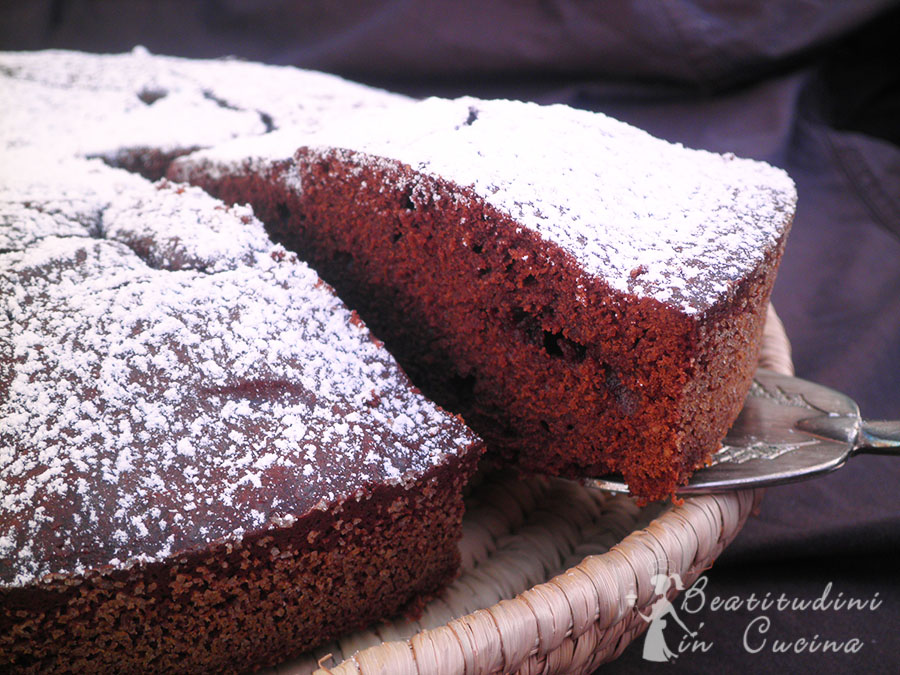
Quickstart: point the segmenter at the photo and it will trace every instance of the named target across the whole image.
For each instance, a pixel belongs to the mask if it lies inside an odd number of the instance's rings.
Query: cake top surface
[[[200,163],[213,170],[227,171],[251,161],[289,158],[300,147],[347,149],[410,165],[415,170],[457,183],[573,257],[584,271],[619,290],[667,303],[689,314],[699,314],[730,294],[733,284],[755,268],[790,225],[796,201],[795,186],[784,172],[760,162],[683,148],[603,115],[557,106],[471,99],[416,101],[320,73],[230,60],[196,61],[151,55],[139,48],[128,54],[99,56],[70,52],[0,53],[0,96],[18,102],[4,111],[0,147],[42,146],[55,154],[112,156],[126,148],[149,148],[175,154],[208,147],[180,164]]]
[[[732,285],[754,269],[790,225],[796,201],[795,187],[786,173],[761,162],[690,149],[664,141],[606,116],[558,105],[548,106],[511,101],[488,101],[466,98],[454,100],[430,99],[419,102],[399,102],[388,109],[344,115],[312,130],[296,127],[253,139],[240,139],[178,161],[180,171],[200,164],[213,171],[227,172],[256,161],[283,159],[296,147],[347,149],[410,165],[414,170],[457,183],[572,256],[587,273],[602,279],[617,290],[652,298],[675,306],[692,315],[703,311],[730,293]]]
[[[463,425],[414,392],[395,362],[314,272],[268,240],[260,224],[245,207],[228,208],[196,188],[147,181],[92,160],[70,159],[53,166],[21,160],[14,171],[0,170],[0,548],[0,584],[21,586],[50,573],[79,573],[92,568],[154,560],[271,527],[287,525],[311,510],[328,508],[380,484],[404,484],[477,441]]]

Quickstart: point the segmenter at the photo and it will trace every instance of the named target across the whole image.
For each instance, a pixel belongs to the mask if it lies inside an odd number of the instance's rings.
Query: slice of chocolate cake
[[[416,393],[401,370],[360,321],[303,262],[270,241],[247,207],[227,207],[196,188],[149,182],[94,160],[35,161],[35,152],[4,154],[17,168],[0,183],[0,668],[29,672],[160,672],[239,671],[282,660],[345,631],[417,604],[456,575],[462,508],[461,492],[481,452],[481,442],[459,422]]]
[[[634,492],[649,499],[666,497],[715,451],[740,408],[754,370],[766,305],[796,205],[794,185],[783,172],[761,163],[673,146],[608,117],[562,107],[495,101],[433,99],[342,117],[314,130],[296,129],[235,142],[177,160],[168,175],[201,186],[230,203],[250,203],[274,238],[309,261],[367,321],[428,395],[462,415],[500,457],[530,471],[576,476],[621,472]]]

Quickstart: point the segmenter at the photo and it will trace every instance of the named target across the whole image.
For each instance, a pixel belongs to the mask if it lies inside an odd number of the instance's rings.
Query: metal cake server
[[[811,382],[761,369],[756,374],[742,411],[724,440],[722,449],[713,457],[711,465],[695,472],[688,484],[675,491],[679,495],[699,494],[782,484],[811,478],[839,469],[853,455],[862,453],[900,455],[900,421],[862,421],[857,404],[846,395]],[[580,481],[585,485],[615,492],[628,492],[628,485],[613,476]]]

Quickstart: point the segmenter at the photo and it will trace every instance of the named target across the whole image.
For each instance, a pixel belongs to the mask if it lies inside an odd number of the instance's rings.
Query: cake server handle
[[[854,449],[855,453],[886,455],[900,455],[900,421],[862,421],[858,438],[859,445]]]

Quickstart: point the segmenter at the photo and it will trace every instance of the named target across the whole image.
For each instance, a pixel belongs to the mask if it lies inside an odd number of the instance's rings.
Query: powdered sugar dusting
[[[0,581],[20,586],[51,572],[77,574],[87,569],[159,558],[271,526],[355,496],[377,482],[406,482],[472,444],[475,438],[460,424],[410,389],[404,374],[314,272],[265,238],[259,223],[245,208],[228,209],[198,190],[162,183],[155,185],[91,161],[73,160],[44,178],[45,198],[34,189],[18,200],[10,187],[2,191],[2,211],[14,215],[15,227],[2,227],[6,252],[0,255],[0,530]],[[93,189],[83,190],[86,175]]]
[[[177,153],[204,146],[217,146],[180,164],[184,172],[192,161],[212,172],[227,173],[290,157],[298,147],[344,148],[408,164],[415,169],[473,189],[476,195],[571,254],[587,273],[599,277],[615,289],[666,302],[690,314],[700,313],[730,293],[733,283],[755,269],[789,225],[796,199],[795,187],[785,173],[762,163],[674,146],[606,116],[555,106],[471,99],[414,101],[318,73],[232,61],[195,61],[153,56],[140,49],[126,55],[96,56],[66,52],[0,54],[0,91],[6,99],[28,102],[5,112],[0,141],[6,148],[43,146],[57,153],[94,154],[116,159],[123,149],[142,147]]]
[[[764,163],[675,146],[611,118],[558,105],[546,106],[510,101],[466,99],[398,103],[389,110],[341,116],[316,129],[290,128],[260,139],[243,138],[178,161],[177,169],[187,175],[194,166],[219,175],[287,157],[293,147],[343,148],[368,155],[373,163],[382,159],[403,162],[418,171],[471,189],[477,196],[572,255],[587,273],[602,279],[616,289],[668,303],[691,315],[702,312],[730,293],[733,284],[758,267],[789,227],[796,202],[796,189],[787,174]]]
[[[587,272],[603,279],[614,288],[670,303],[689,313],[702,312],[730,290],[730,285],[756,268],[789,226],[797,196],[792,181],[784,172],[763,163],[683,148],[605,116],[564,107],[501,101],[431,99],[418,104],[399,107],[387,115],[375,113],[354,124],[334,124],[307,143],[343,147],[404,162],[420,172],[470,187],[484,200],[574,256]]]

